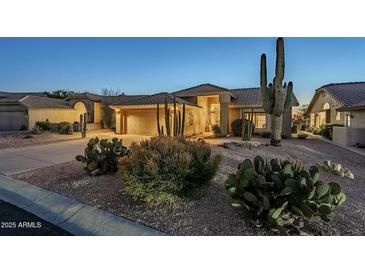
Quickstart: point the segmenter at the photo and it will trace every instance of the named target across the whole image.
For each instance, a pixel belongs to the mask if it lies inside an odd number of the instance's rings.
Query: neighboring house
[[[326,123],[347,125],[351,123],[351,118],[347,112],[341,111],[346,107],[359,103],[365,99],[365,82],[351,82],[347,83],[334,83],[323,86],[317,89],[309,105],[305,115],[310,119],[310,127],[320,127],[321,125]]]
[[[170,112],[170,128],[173,128],[173,103],[174,95],[176,95],[177,111],[181,111],[184,103],[186,107],[185,132],[186,135],[200,134],[206,132],[211,132],[213,125],[219,125],[224,134],[232,132],[231,123],[236,119],[244,117],[249,118],[253,112],[253,120],[255,124],[255,132],[259,132],[270,131],[271,126],[270,115],[265,114],[262,104],[259,88],[229,89],[210,84],[204,84],[170,93],[159,93],[121,102],[116,102],[111,104],[111,108],[115,109],[116,117],[116,133],[123,134],[130,134],[153,135],[157,135],[157,104],[159,104],[160,120],[160,125],[164,127],[166,133],[164,107],[165,100],[167,101]],[[289,136],[291,131],[291,109],[284,114],[283,121],[283,135]],[[291,105],[295,106],[300,105],[294,95]]]
[[[80,114],[88,113],[88,129],[96,129],[102,127],[104,101],[107,108],[111,101],[122,101],[129,100],[137,97],[124,95],[112,97],[102,96],[90,93],[82,93],[63,99],[50,98],[41,93],[27,93],[5,92],[0,92],[0,131],[11,131],[18,130],[22,127],[30,129],[34,126],[37,121],[44,121],[48,120],[51,123],[68,122],[72,123],[79,122]]]
[[[342,83],[330,84],[323,86],[317,90],[309,105],[306,116],[310,117],[310,127],[318,127],[324,123],[339,124],[345,127],[334,127],[333,132],[333,140],[338,143],[345,145],[354,145],[358,143],[365,144],[365,82],[349,82],[347,83]]]

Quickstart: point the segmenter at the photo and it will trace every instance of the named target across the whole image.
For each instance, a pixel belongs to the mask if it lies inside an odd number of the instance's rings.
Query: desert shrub
[[[212,130],[215,135],[219,135],[222,134],[221,128],[217,125],[213,125],[212,128]]]
[[[304,133],[298,133],[297,136],[298,139],[306,139],[308,136],[308,134]]]
[[[43,133],[43,130],[39,127],[35,125],[30,131],[30,134],[35,135],[39,135]]]
[[[27,126],[23,124],[22,124],[19,129],[21,131],[26,131],[27,130]]]
[[[249,122],[248,121],[247,119],[235,119],[231,124],[232,131],[234,136],[242,136],[242,129],[243,121]],[[253,124],[252,131],[252,135],[254,132],[255,125]]]
[[[270,138],[271,136],[271,132],[267,131],[263,132],[258,133],[258,136],[262,138]]]
[[[279,231],[284,234],[300,234],[304,231],[305,225],[308,220],[318,216],[327,222],[330,215],[336,207],[340,205],[346,200],[346,196],[342,191],[341,186],[335,182],[324,182],[319,179],[319,169],[315,166],[310,167],[309,171],[305,170],[301,161],[284,161],[276,159],[272,159],[269,164],[261,156],[256,156],[253,162],[247,159],[240,163],[236,174],[230,174],[224,185],[228,192],[234,200],[232,207],[244,207],[249,211],[252,218],[257,226],[267,225],[273,229]]]
[[[320,127],[320,135],[321,135],[328,139],[332,140],[333,134],[333,126],[341,126],[341,127],[344,125],[340,124],[322,124]]]
[[[132,144],[130,148],[130,156],[122,159],[120,167],[123,181],[125,184],[127,193],[150,204],[168,203],[172,204],[177,197],[189,197],[193,196],[203,189],[215,175],[217,171],[221,157],[218,155],[212,155],[210,145],[201,140],[195,141],[181,138],[161,137],[154,137],[136,144]]]
[[[67,122],[60,122],[58,125],[58,132],[61,134],[67,134],[72,135],[73,133],[73,125],[71,123]]]
[[[36,126],[40,128],[44,131],[46,131],[50,130],[50,122],[48,121],[37,121],[35,124]]]
[[[222,132],[221,128],[217,125],[213,125],[212,128],[213,133],[215,138],[225,137],[226,135],[222,133]]]
[[[321,129],[319,128],[312,128],[312,133],[316,135],[321,135]]]
[[[111,173],[115,173],[118,169],[118,160],[122,157],[128,155],[128,148],[122,145],[122,139],[118,140],[118,138],[113,138],[111,143],[106,139],[101,139],[100,141],[98,137],[90,139],[85,149],[84,155],[80,155],[76,156],[76,160],[86,164],[85,168],[92,176]]]

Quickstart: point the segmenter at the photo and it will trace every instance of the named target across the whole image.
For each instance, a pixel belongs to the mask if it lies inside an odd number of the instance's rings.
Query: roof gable
[[[68,102],[62,99],[48,98],[50,97],[35,96],[29,95],[19,100],[19,102],[28,108],[57,108],[72,109],[72,108],[68,103]]]
[[[127,101],[119,103],[111,104],[114,106],[123,106],[142,105],[147,105],[164,104],[166,99],[168,104],[170,104],[174,103],[174,98],[173,94],[164,92],[160,93],[159,93],[147,96],[144,96]],[[183,99],[176,96],[176,103],[196,106],[196,105]]]
[[[327,91],[341,103],[344,105],[351,105],[361,101],[365,100],[365,82],[350,82],[346,83],[332,83],[321,87],[321,88],[317,89],[317,91],[323,89]]]
[[[181,90],[175,92],[176,95],[180,97],[187,97],[203,95],[209,95],[223,93],[230,93],[228,89],[226,88],[215,85],[208,83],[207,83],[195,86]]]

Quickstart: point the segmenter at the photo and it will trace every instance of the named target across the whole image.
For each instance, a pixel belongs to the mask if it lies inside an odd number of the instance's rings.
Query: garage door
[[[27,122],[24,115],[24,112],[1,112],[0,110],[0,131],[16,131],[21,129],[19,128],[23,125],[27,126]]]
[[[126,112],[127,116],[127,134],[144,135],[152,136],[157,134],[157,126],[156,111],[152,109],[147,109],[149,110],[129,110]]]

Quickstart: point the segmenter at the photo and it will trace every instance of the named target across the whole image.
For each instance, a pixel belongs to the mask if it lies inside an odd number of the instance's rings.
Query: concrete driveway
[[[82,139],[63,141],[45,144],[38,144],[33,146],[29,146],[21,148],[13,148],[0,150],[0,173],[6,175],[10,175],[26,171],[56,164],[69,161],[74,160],[76,155],[83,154],[86,145],[89,139],[96,136],[88,136],[88,138]],[[137,142],[150,137],[149,136],[131,135],[117,135],[111,132],[104,132],[98,135],[99,138],[106,138],[110,139],[115,137],[123,139],[123,145],[129,146],[133,142]]]

